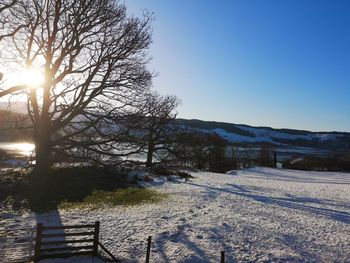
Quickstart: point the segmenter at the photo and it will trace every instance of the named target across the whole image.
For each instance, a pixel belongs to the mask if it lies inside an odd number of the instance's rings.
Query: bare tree
[[[20,25],[12,23],[10,23],[11,19],[12,19],[11,14],[11,9],[15,7],[18,2],[18,0],[0,0],[0,41],[8,37],[11,37],[15,35],[19,30],[25,26],[26,25]]]
[[[147,93],[143,105],[143,121],[142,128],[143,137],[141,141],[146,142],[146,151],[147,155],[146,166],[151,167],[153,162],[154,157],[160,160],[164,158],[172,139],[174,139],[175,131],[175,123],[174,121],[177,115],[176,109],[180,102],[180,101],[175,95],[161,95],[156,92]]]
[[[207,165],[210,146],[208,140],[209,135],[203,133],[192,131],[187,131],[179,129],[180,130],[177,134],[175,140],[174,145],[171,152],[175,157],[178,160],[185,166],[189,165],[197,168],[198,169],[205,169]]]
[[[0,42],[6,38],[12,37],[21,29],[26,26],[25,24],[19,25],[14,23],[10,23],[12,17],[11,14],[11,10],[15,7],[18,2],[18,0],[0,0]],[[14,93],[20,90],[23,90],[24,86],[16,86],[14,87],[9,87],[5,89],[0,87],[0,98]],[[0,81],[2,81],[4,75],[3,72],[0,72]],[[1,52],[0,50],[0,54],[1,56]]]
[[[146,52],[151,42],[151,15],[145,14],[143,19],[128,16],[124,5],[112,0],[21,0],[11,10],[11,20],[14,25],[25,25],[12,36],[6,45],[10,60],[14,60],[17,65],[41,70],[45,81],[36,87],[27,87],[23,91],[27,98],[29,116],[33,125],[36,156],[35,173],[40,179],[44,180],[52,163],[52,152],[76,153],[80,147],[92,152],[114,156],[126,154],[117,152],[116,142],[122,140],[128,133],[130,129],[124,125],[125,116],[137,116],[138,96],[150,87],[152,75],[146,68],[149,58]],[[107,126],[112,123],[119,123],[111,128]]]
[[[263,166],[272,167],[274,166],[274,163],[272,158],[271,157],[271,156],[273,153],[271,146],[269,143],[262,143],[260,147],[260,153],[258,159],[259,157],[258,163],[259,161],[259,165]]]

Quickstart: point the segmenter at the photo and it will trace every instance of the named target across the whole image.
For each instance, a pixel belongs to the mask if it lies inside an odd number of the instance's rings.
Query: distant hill
[[[306,147],[322,149],[346,151],[350,151],[350,133],[342,132],[313,132],[304,130],[286,129],[276,129],[269,127],[257,127],[246,125],[221,122],[205,121],[194,119],[177,119],[176,122],[184,128],[184,129],[209,133],[215,133],[219,135],[223,138],[232,143],[241,144],[255,144],[268,143],[280,147]]]
[[[7,102],[1,102],[0,100],[0,110],[2,110],[14,112],[18,113],[27,114],[27,106],[26,102],[21,101],[11,102],[10,104]]]

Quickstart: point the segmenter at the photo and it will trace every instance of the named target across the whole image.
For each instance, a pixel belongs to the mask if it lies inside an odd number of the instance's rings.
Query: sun
[[[31,68],[27,68],[29,69],[25,69],[20,72],[21,79],[20,80],[22,85],[26,85],[33,88],[33,87],[36,88],[43,84],[44,82],[44,77],[42,73],[38,70]]]
[[[23,68],[10,72],[4,74],[4,79],[6,79],[8,85],[10,86],[21,85],[25,85],[32,89],[35,88],[39,88],[44,82],[44,74],[42,74],[42,72],[37,69],[33,68]]]

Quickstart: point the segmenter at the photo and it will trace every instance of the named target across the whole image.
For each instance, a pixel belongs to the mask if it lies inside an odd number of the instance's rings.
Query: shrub
[[[6,192],[2,192],[0,202],[9,206],[13,209],[21,209],[25,208],[40,212],[52,209],[56,209],[58,204],[63,201],[74,202],[80,202],[94,191],[98,190],[105,191],[113,191],[113,190],[127,187],[128,185],[125,179],[117,173],[114,169],[101,167],[71,167],[67,168],[57,168],[52,170],[45,185],[39,187],[34,178],[30,175],[16,173],[15,179],[8,179],[1,177],[1,185],[6,188]]]
[[[153,181],[152,177],[148,176],[150,175],[146,175],[145,174],[144,179],[145,182],[149,182]]]
[[[178,176],[184,179],[194,178],[192,175],[186,172],[182,171],[178,171],[177,174]]]
[[[154,166],[151,171],[155,174],[158,175],[162,175],[166,176],[168,175],[172,175],[175,173],[171,171],[171,170],[164,166]]]

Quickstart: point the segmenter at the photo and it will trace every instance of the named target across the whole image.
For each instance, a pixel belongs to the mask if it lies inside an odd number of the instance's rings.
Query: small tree
[[[230,159],[229,157],[230,165],[230,169],[236,170],[239,169],[238,158],[238,153],[236,147],[232,146],[230,149]]]
[[[175,138],[171,147],[171,154],[173,158],[176,163],[186,167],[188,166],[192,166],[194,161],[194,157],[193,144],[196,138],[193,133],[181,131],[179,131],[175,136]]]
[[[172,151],[175,157],[183,163],[183,164],[192,166],[198,169],[207,169],[214,172],[225,172],[235,167],[236,161],[234,158],[234,155],[230,156],[227,153],[228,145],[227,141],[222,138],[216,134],[211,134],[199,132],[195,130],[189,130],[187,131],[183,131],[177,135],[176,140],[173,146]]]
[[[213,134],[208,138],[208,142],[210,146],[208,157],[209,161],[209,170],[213,172],[225,172],[227,168],[228,164],[228,159],[226,155],[226,153],[227,141],[223,139],[218,135],[217,134]]]
[[[274,166],[274,162],[272,158],[271,157],[271,148],[269,144],[267,143],[263,143],[261,146],[260,150],[259,163],[261,166],[272,167]]]
[[[144,109],[142,129],[144,135],[143,139],[146,143],[147,155],[146,166],[151,167],[153,163],[153,158],[162,159],[164,158],[168,151],[171,143],[174,139],[176,129],[174,120],[175,120],[177,114],[176,109],[180,102],[176,96],[170,95],[161,95],[155,92],[153,92],[146,95],[144,102]]]
[[[177,135],[173,144],[172,149],[172,153],[177,160],[181,161],[184,166],[192,166],[198,169],[206,169],[208,165],[208,156],[209,150],[208,139],[208,135],[199,132],[191,131],[180,131]]]

